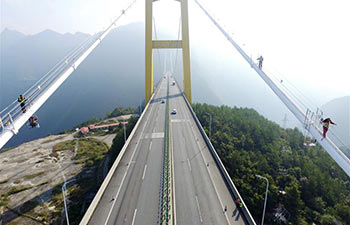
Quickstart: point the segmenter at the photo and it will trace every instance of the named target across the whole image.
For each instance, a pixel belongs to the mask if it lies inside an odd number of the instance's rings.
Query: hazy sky
[[[279,77],[278,72],[282,74],[311,99],[316,99],[316,104],[322,104],[333,98],[350,95],[350,73],[348,68],[350,52],[350,30],[349,26],[350,16],[350,0],[295,0],[291,1],[281,0],[200,0],[225,27],[249,54],[255,58],[261,53],[264,57],[264,69]],[[90,33],[94,33],[106,27],[131,1],[126,0],[1,0],[1,31],[6,27],[17,30],[26,34],[34,34],[46,29],[51,29],[61,33],[69,32],[73,33],[78,31]],[[171,29],[176,33],[178,26],[179,15],[176,9],[177,2],[169,0],[162,0],[155,3],[155,13],[157,29]],[[132,22],[144,21],[144,0],[138,0],[137,4],[130,11],[120,24],[126,24]],[[196,5],[193,0],[189,0],[191,26],[208,26],[208,21]],[[206,36],[213,34],[208,32],[203,36],[201,41],[205,42]],[[220,46],[221,43],[206,43]]]

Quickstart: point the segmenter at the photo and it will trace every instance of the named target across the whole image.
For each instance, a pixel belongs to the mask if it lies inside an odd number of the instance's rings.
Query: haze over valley
[[[38,112],[41,128],[36,130],[29,130],[25,127],[21,129],[21,135],[14,137],[7,146],[17,145],[25,141],[70,129],[75,125],[94,116],[103,117],[105,113],[118,106],[136,106],[142,104],[144,97],[144,23],[134,23],[114,29],[86,60],[79,67]],[[301,127],[301,125],[261,79],[228,43],[219,48],[213,45],[206,45],[204,41],[195,42],[199,38],[195,32],[191,38],[191,61],[193,101],[203,103],[253,108],[269,119],[283,126],[283,118],[287,115],[286,127]],[[91,36],[83,33],[60,34],[49,29],[34,35],[25,35],[17,31],[5,29],[1,34],[1,66],[0,89],[0,107],[3,108],[15,99],[48,71],[71,50]],[[164,70],[164,66],[169,70],[173,70],[180,86],[182,85],[182,58],[181,51],[171,50],[173,51],[154,50],[154,80],[156,84]],[[175,38],[165,32],[159,32],[159,36],[166,38]],[[349,126],[344,125],[343,131],[348,132],[343,138],[349,133]],[[332,114],[332,109],[328,109],[326,113]],[[219,37],[220,41],[224,41],[224,37]],[[167,56],[169,60],[164,60]]]

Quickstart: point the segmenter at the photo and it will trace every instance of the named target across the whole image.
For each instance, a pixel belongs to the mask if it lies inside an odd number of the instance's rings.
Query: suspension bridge
[[[181,7],[181,40],[153,40],[154,32],[152,25],[153,5],[154,0],[146,0],[145,37],[145,97],[146,107],[85,215],[80,224],[229,224],[256,224],[238,191],[233,183],[210,141],[191,107],[192,102],[188,15],[188,0],[177,0]],[[26,103],[21,105],[16,100],[0,111],[0,149],[15,135],[20,135],[19,131],[35,113],[79,66],[83,61],[103,40],[113,28],[117,27],[119,19],[127,14],[137,0],[135,0],[113,21],[107,29],[94,35],[72,51],[23,94]],[[240,54],[257,74],[265,82],[302,124],[306,131],[310,133],[344,171],[350,177],[350,158],[329,138],[323,138],[318,122],[322,115],[322,110],[313,111],[297,102],[289,91],[273,80],[267,72],[261,69],[245,51],[203,6],[198,0],[194,0],[198,6]],[[182,49],[182,55],[184,83],[182,91],[175,80],[172,71],[165,71],[164,75],[155,87],[153,77],[153,49]],[[234,201],[239,198],[244,206],[238,209]],[[169,109],[177,109],[178,114],[170,115]],[[234,218],[225,211],[238,213]]]

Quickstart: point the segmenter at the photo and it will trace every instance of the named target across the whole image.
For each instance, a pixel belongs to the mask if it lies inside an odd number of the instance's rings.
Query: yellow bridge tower
[[[145,12],[146,17],[145,54],[145,103],[147,104],[151,97],[153,93],[153,49],[162,48],[182,48],[183,62],[184,88],[184,92],[186,97],[190,104],[192,103],[191,85],[190,62],[189,39],[188,12],[188,0],[175,0],[180,2],[181,6],[182,40],[153,40],[152,22],[153,12],[153,2],[157,1],[159,0],[146,0],[146,14]]]

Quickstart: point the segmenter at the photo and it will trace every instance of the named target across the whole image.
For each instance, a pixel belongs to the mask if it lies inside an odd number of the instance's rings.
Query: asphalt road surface
[[[158,208],[162,154],[164,142],[165,114],[165,104],[161,103],[161,99],[166,97],[167,91],[166,79],[162,79],[161,83],[155,92],[155,96],[128,147],[101,199],[89,223],[99,225],[110,225],[157,224],[158,216]]]
[[[105,225],[148,225],[157,224],[158,216],[158,209],[162,155],[164,144],[165,112],[166,103],[161,103],[161,99],[166,98],[167,88],[167,79],[163,79],[155,92],[155,96],[129,145],[127,149],[90,220],[88,224]],[[234,202],[214,161],[177,86],[170,85],[169,99],[170,111],[177,108],[177,114],[170,116],[171,123],[170,130],[170,145],[173,156],[174,188],[175,224],[180,225],[211,224],[215,225],[236,224],[245,224],[239,211],[235,206]]]
[[[185,102],[177,86],[171,85],[169,94],[170,104],[170,110],[177,109],[177,114],[171,116],[171,133],[174,161],[175,198],[176,210],[176,225],[201,224],[213,225],[238,224],[245,224],[240,212],[236,207],[233,200],[215,163]],[[228,211],[224,211],[226,205]]]

